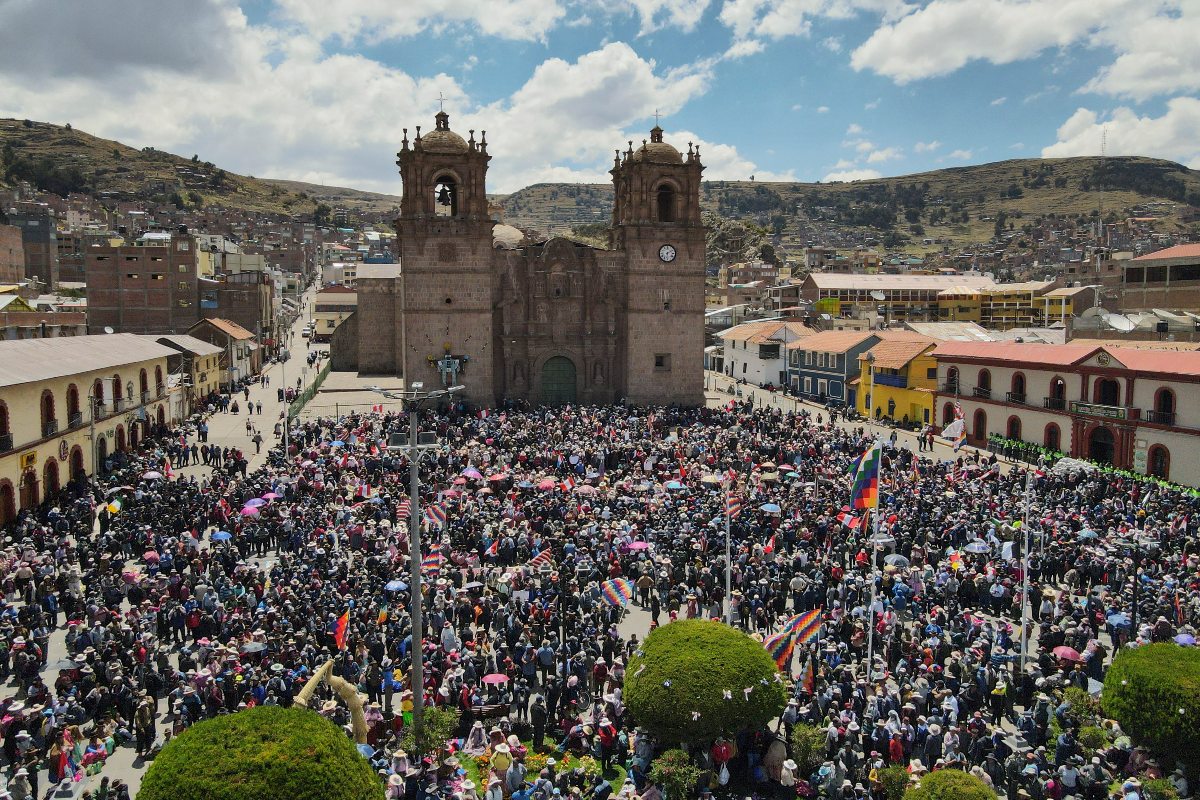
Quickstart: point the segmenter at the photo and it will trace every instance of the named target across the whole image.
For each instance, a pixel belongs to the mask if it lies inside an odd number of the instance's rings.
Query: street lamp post
[[[435,433],[422,437],[419,431],[419,418],[421,405],[430,400],[448,398],[465,387],[458,386],[427,392],[423,392],[423,382],[413,382],[408,391],[398,392],[387,391],[379,387],[370,387],[372,391],[390,399],[401,401],[409,416],[409,430],[407,436],[395,433],[387,448],[391,452],[407,452],[409,464],[409,490],[410,514],[408,523],[409,535],[410,585],[412,600],[411,616],[412,630],[412,670],[410,683],[413,695],[414,742],[419,742],[423,726],[423,597],[421,590],[421,566],[422,560],[419,525],[421,520],[419,462],[421,453],[439,448]]]

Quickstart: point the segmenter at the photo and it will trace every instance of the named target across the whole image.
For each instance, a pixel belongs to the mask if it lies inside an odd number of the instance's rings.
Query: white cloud
[[[840,159],[833,167],[834,170],[846,170],[858,166],[856,161],[845,159]]]
[[[895,160],[903,157],[903,153],[899,148],[893,147],[889,147],[871,151],[867,158],[867,163],[880,163],[891,160]]]
[[[843,45],[841,37],[831,36],[822,40],[822,45],[831,52],[835,53],[839,53],[842,51]]]
[[[566,12],[560,0],[456,0],[450,3],[439,0],[406,0],[401,6],[392,0],[340,0],[334,4],[327,0],[277,0],[277,7],[284,17],[300,24],[316,39],[336,38],[346,43],[361,39],[371,43],[417,35],[428,30],[439,32],[449,27],[468,26],[487,36],[518,40],[542,40],[564,17]]]
[[[866,153],[874,149],[875,145],[871,142],[866,140],[860,140],[853,144],[856,151],[860,153]]]
[[[700,21],[711,0],[628,0],[641,19],[641,33],[646,34],[667,26],[676,27],[684,31],[691,31]]]
[[[1063,47],[1082,39],[1097,28],[1109,23],[1114,14],[1145,0],[934,0],[893,23],[882,25],[852,53],[851,62],[855,69],[870,69],[903,84],[917,79],[949,74],[975,59],[1003,64],[1031,57],[1050,47]]]
[[[846,182],[875,179],[882,177],[882,173],[872,169],[853,169],[841,171],[833,171],[825,175],[821,180],[824,182],[833,182],[837,181]]]
[[[735,41],[724,53],[724,58],[730,60],[735,60],[762,52],[766,47],[761,41],[754,39],[743,39]]]
[[[873,110],[878,108],[882,101],[882,98],[878,98],[874,100],[867,102],[864,106],[864,110]]]
[[[1025,147],[1023,142],[1017,142],[1010,145],[1010,149],[1019,151],[1024,149]]]
[[[1003,105],[1007,100],[1007,96],[1003,96],[993,99],[989,104],[994,107]]]
[[[799,111],[803,109],[803,105],[801,104],[795,104],[791,106],[791,110],[795,112]]]
[[[865,131],[859,124],[855,123],[851,123],[848,127],[845,135],[849,136],[853,136],[861,134]]]
[[[944,160],[959,161],[968,161],[972,159],[973,155],[973,151],[968,149],[958,149],[948,153]]]
[[[928,142],[917,142],[914,146],[914,151],[918,153],[925,153],[934,151],[941,147],[941,141],[933,140]]]
[[[824,114],[828,113],[831,109],[827,106],[823,105],[817,108],[816,111],[819,114]]]
[[[1156,95],[1200,90],[1200,48],[1196,48],[1196,34],[1200,27],[1200,4],[1194,0],[1175,0],[1163,4],[1170,12],[1155,14],[1157,3],[1150,2],[1131,20],[1122,20],[1105,32],[1105,40],[1121,54],[1085,85],[1082,90],[1142,100]]]
[[[1139,116],[1131,109],[1124,107],[1117,108],[1106,118],[1102,118],[1094,111],[1081,107],[1059,127],[1055,144],[1042,148],[1042,157],[1061,157],[1099,154],[1102,136],[1107,132],[1107,152],[1111,155],[1142,155],[1173,160],[1195,169],[1200,168],[1200,141],[1194,133],[1200,128],[1200,98],[1180,97],[1168,101],[1166,111],[1159,117]]]
[[[810,35],[813,19],[849,19],[863,12],[882,13],[886,19],[896,18],[911,6],[904,0],[724,0],[719,16],[720,21],[728,27],[738,39],[752,36],[775,39]]]

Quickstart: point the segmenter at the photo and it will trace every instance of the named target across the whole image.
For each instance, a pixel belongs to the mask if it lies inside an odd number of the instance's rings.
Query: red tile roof
[[[1200,352],[1190,351],[1176,351],[1111,347],[1103,348],[1118,361],[1131,370],[1139,372],[1173,374],[1200,377]]]
[[[1068,366],[1079,362],[1098,349],[1098,345],[1052,344],[999,342],[962,342],[953,341],[940,343],[934,353],[937,358],[951,361],[960,358],[979,359],[1022,363],[1031,366],[1045,365]]]
[[[1142,261],[1181,258],[1200,258],[1200,244],[1182,244],[1143,255],[1134,259],[1134,261]]]

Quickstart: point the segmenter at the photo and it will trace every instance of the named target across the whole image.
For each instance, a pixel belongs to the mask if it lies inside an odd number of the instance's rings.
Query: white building
[[[787,346],[817,332],[799,321],[793,320],[774,319],[742,323],[717,334],[724,347],[724,375],[753,384],[783,386],[787,384],[787,368],[786,364]]]
[[[1194,486],[1200,485],[1200,352],[1175,348],[1150,347],[1140,348],[1079,343],[1061,345],[999,342],[944,342],[933,352],[938,361],[938,417],[943,426],[953,419],[953,404],[957,400],[963,407],[969,443],[982,446],[992,434],[1050,447],[1077,458],[1089,459]]]

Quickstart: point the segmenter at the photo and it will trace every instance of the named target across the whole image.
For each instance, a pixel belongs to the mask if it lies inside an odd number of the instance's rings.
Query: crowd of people
[[[660,797],[648,771],[658,749],[621,701],[625,664],[649,629],[679,618],[722,618],[730,603],[735,624],[764,637],[794,613],[821,608],[824,622],[817,643],[800,646],[788,665],[790,701],[777,725],[731,734],[719,747],[696,747],[704,791],[727,792],[724,775],[749,791],[833,798],[882,798],[881,767],[901,764],[915,776],[946,768],[972,772],[1009,798],[1106,798],[1114,780],[1136,798],[1140,780],[1165,774],[1187,792],[1184,776],[1111,729],[1111,741],[1086,752],[1064,711],[1063,688],[1094,690],[1117,648],[1195,633],[1198,504],[1192,494],[1098,472],[1026,474],[978,453],[915,454],[891,437],[884,441],[878,522],[848,506],[851,464],[879,437],[879,429],[836,425],[817,412],[794,415],[732,403],[726,408],[514,407],[481,415],[453,406],[425,414],[445,448],[420,463],[423,552],[408,553],[408,461],[385,447],[390,432],[408,425],[397,411],[292,422],[289,453],[278,444],[260,468],[227,447],[203,478],[173,478],[163,466],[194,445],[166,432],[91,484],[10,526],[0,560],[5,596],[0,612],[0,673],[11,689],[0,705],[8,798],[26,800],[55,784],[99,773],[115,748],[127,746],[146,759],[195,721],[259,705],[289,706],[306,680],[325,663],[367,696],[368,750],[390,797],[420,800],[449,789],[465,800]],[[487,756],[478,779],[405,753],[399,744],[415,689],[407,683],[414,646],[408,610],[416,594],[425,612],[423,702],[462,712],[451,764]],[[821,766],[806,775],[788,755],[787,733],[801,723],[827,733]],[[1022,671],[1022,520],[1029,506],[1031,627]],[[731,521],[731,593],[725,596],[726,494],[738,495],[743,511]],[[310,706],[346,727],[350,712],[326,686]],[[599,584],[623,576],[637,587],[629,607],[606,601]],[[50,638],[64,634],[68,657],[49,663]],[[94,797],[123,798],[129,789],[106,779]],[[424,563],[421,586],[409,586],[409,557]],[[579,766],[582,755],[594,757],[600,772]]]

